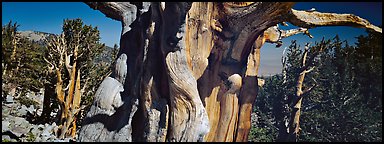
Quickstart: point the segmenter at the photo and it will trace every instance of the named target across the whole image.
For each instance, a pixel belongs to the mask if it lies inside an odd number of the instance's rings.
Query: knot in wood
[[[240,89],[242,85],[242,79],[240,75],[238,74],[235,74],[231,75],[229,78],[228,76],[228,80],[230,84],[230,89],[227,91],[234,93]]]
[[[278,42],[281,38],[281,33],[282,33],[278,28],[277,26],[272,26],[274,27],[271,27],[266,30],[265,29],[264,35],[265,39],[270,42],[274,42],[272,43]]]

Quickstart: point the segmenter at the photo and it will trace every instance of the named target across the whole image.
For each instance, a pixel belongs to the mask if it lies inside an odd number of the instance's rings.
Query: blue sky
[[[101,41],[102,42],[111,47],[115,44],[119,44],[121,29],[121,23],[106,17],[100,12],[92,9],[82,2],[2,2],[2,26],[11,20],[18,23],[20,25],[19,30],[23,31],[28,30],[32,30],[52,33],[57,34],[61,33],[63,20],[66,19],[70,19],[81,18],[85,24],[95,26],[97,26],[100,31]],[[290,44],[290,41],[296,39],[301,46],[308,41],[319,41],[323,36],[326,38],[333,38],[337,33],[342,40],[348,40],[351,45],[356,42],[355,37],[366,34],[364,29],[339,26],[334,26],[332,27],[323,27],[311,29],[310,32],[315,38],[311,39],[306,36],[300,34],[284,39],[283,40],[283,46],[278,49],[273,44],[265,44],[261,50],[261,64],[258,72],[262,75],[271,75],[281,72],[281,64],[280,62],[282,50]],[[346,13],[351,13],[366,19],[376,25],[382,25],[382,2],[299,2],[292,8],[299,10],[304,10],[311,9],[313,6],[318,11],[323,12]],[[288,27],[280,27],[283,29],[295,28],[290,26]]]
[[[111,47],[115,44],[119,44],[120,35],[121,31],[121,23],[115,20],[106,17],[100,12],[92,9],[84,3],[80,2],[2,2],[2,25],[6,24],[11,20],[19,24],[19,30],[23,31],[28,30],[32,30],[45,32],[57,34],[61,33],[62,29],[63,19],[70,19],[81,18],[86,25],[97,26],[100,32],[101,42],[102,42]]]

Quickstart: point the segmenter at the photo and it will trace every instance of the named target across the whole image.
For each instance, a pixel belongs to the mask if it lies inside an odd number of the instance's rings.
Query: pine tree
[[[94,58],[98,56],[102,52],[105,47],[104,44],[99,44],[100,36],[96,26],[94,29],[92,26],[84,25],[81,19],[76,19],[72,20],[64,20],[63,31],[61,35],[53,37],[52,39],[48,40],[48,49],[47,58],[44,58],[49,65],[48,71],[56,76],[56,96],[60,105],[59,122],[60,129],[58,136],[62,138],[69,136],[74,138],[76,135],[76,123],[78,114],[85,106],[80,107],[81,97],[87,97],[95,91],[89,92],[92,88],[88,86],[97,81],[97,75],[104,76],[99,73],[95,74],[94,71],[97,65],[94,65]],[[88,92],[90,93],[83,93]]]
[[[2,27],[2,73],[3,83],[9,86],[11,86],[10,91],[16,92],[16,87],[22,88],[18,92],[21,97],[26,93],[30,91],[37,92],[42,88],[45,80],[43,76],[44,72],[43,70],[45,66],[43,63],[44,62],[42,58],[45,50],[44,47],[35,42],[33,42],[24,37],[21,36],[17,30],[19,25],[10,21],[8,24]],[[4,90],[7,91],[8,87]],[[22,97],[18,99],[23,99]]]

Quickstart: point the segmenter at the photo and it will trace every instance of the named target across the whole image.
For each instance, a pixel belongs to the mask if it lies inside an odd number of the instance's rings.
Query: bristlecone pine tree
[[[76,19],[74,20],[65,20],[63,26],[63,30],[62,34],[51,39],[47,40],[48,53],[44,60],[49,64],[49,72],[53,74],[56,78],[56,96],[60,106],[59,119],[59,125],[58,138],[64,138],[70,136],[75,138],[76,134],[76,117],[78,113],[82,108],[80,106],[81,97],[88,86],[90,79],[86,77],[90,70],[94,55],[98,54],[99,52],[104,46],[99,43],[99,31],[95,28],[85,25],[83,26],[81,19]]]
[[[311,12],[291,9],[294,3],[288,2],[230,2],[224,3],[202,2],[86,2],[90,7],[103,13],[108,17],[122,22],[122,30],[120,42],[120,49],[112,75],[104,79],[96,93],[94,102],[84,121],[78,137],[78,141],[246,141],[250,130],[252,105],[257,95],[258,89],[258,73],[260,49],[265,42],[281,44],[281,39],[299,33],[304,33],[311,37],[307,29],[322,26],[336,26],[340,25],[367,28],[381,33],[381,28],[375,26],[360,17],[348,14],[323,13],[315,11]],[[283,22],[288,22],[301,28],[285,31],[280,30],[276,25]]]

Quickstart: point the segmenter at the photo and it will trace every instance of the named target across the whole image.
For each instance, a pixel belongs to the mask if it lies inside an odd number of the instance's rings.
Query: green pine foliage
[[[259,93],[254,105],[254,112],[256,115],[257,120],[252,121],[252,125],[249,136],[249,141],[262,142],[271,142],[276,141],[278,134],[279,127],[283,122],[284,115],[289,114],[284,112],[284,103],[280,100],[284,98],[283,97],[282,80],[283,80],[281,75],[274,75],[274,76],[263,78],[265,81],[265,85],[259,89]]]
[[[23,96],[27,91],[31,91],[38,92],[43,86],[44,82],[44,78],[45,72],[44,73],[45,66],[44,61],[42,58],[45,52],[45,48],[37,43],[31,41],[24,37],[21,37],[17,30],[19,24],[10,22],[2,27],[2,76],[3,84],[14,85],[22,89],[18,89]],[[8,89],[6,88],[2,91],[7,91]]]
[[[332,39],[323,41],[315,44],[311,49],[315,49],[320,46],[326,47],[324,52],[317,56],[314,61],[315,69],[306,75],[303,86],[310,87],[314,82],[318,85],[303,99],[302,108],[302,112],[300,120],[300,136],[298,141],[345,142],[377,142],[382,141],[382,35],[374,32],[368,31],[368,36],[359,36],[356,46],[352,46],[345,41],[341,41],[338,36]],[[285,131],[283,128],[285,118],[289,117],[289,96],[295,91],[294,83],[297,76],[296,72],[300,65],[300,58],[302,51],[293,41],[287,52],[287,76],[286,83],[283,83],[283,76],[280,74],[265,78],[267,83],[260,90],[254,105],[254,112],[257,116],[257,121],[253,123],[249,138],[250,141],[278,141],[279,135]]]

